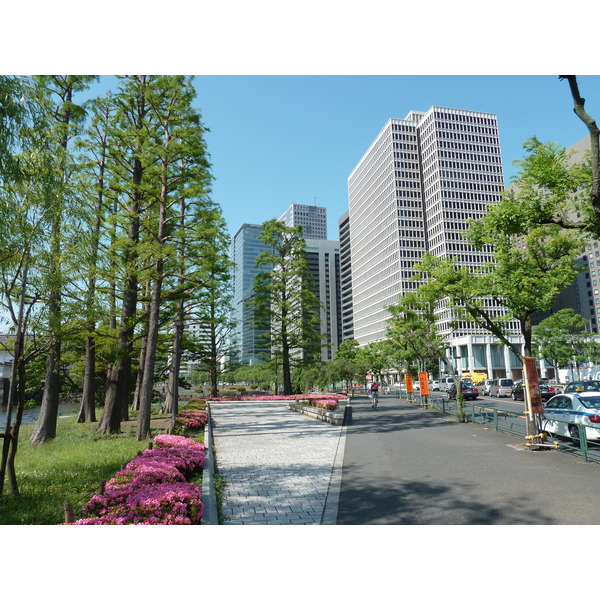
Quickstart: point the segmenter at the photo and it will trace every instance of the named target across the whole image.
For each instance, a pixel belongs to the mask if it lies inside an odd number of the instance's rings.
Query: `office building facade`
[[[327,221],[326,208],[314,205],[292,204],[278,220],[283,222],[287,225],[293,227],[302,226],[305,239],[314,239],[327,240]]]
[[[455,259],[460,266],[476,269],[492,259],[490,247],[477,252],[460,236],[467,228],[467,220],[480,218],[485,214],[487,205],[498,202],[504,185],[497,117],[493,114],[433,106],[427,112],[411,111],[404,120],[390,118],[348,178],[349,214],[349,231],[351,244],[352,296],[354,312],[354,338],[362,345],[385,338],[387,333],[388,306],[397,302],[400,296],[417,288],[421,282],[415,279],[415,264],[421,261],[426,250],[436,257]],[[451,357],[458,371],[484,369],[490,374],[506,375],[515,365],[515,358],[509,351],[497,353],[496,341],[485,331],[466,321],[456,324],[453,309],[447,302],[441,302],[438,313],[439,332],[452,344]],[[520,342],[518,323],[510,322],[512,341]],[[503,308],[495,307],[500,315]]]
[[[321,360],[328,361],[333,359],[342,340],[341,290],[340,269],[340,243],[336,241],[306,239],[306,252],[308,265],[312,280],[313,290],[319,301],[320,305],[319,317],[321,340]]]
[[[255,328],[253,305],[250,303],[253,293],[254,276],[266,267],[256,265],[256,257],[262,252],[269,249],[259,240],[261,229],[260,225],[243,224],[232,239],[231,250],[231,259],[234,264],[232,276],[234,329],[233,336],[235,351],[231,358],[231,362],[246,365],[259,364],[270,358],[270,351],[264,337],[266,331]]]
[[[352,270],[350,240],[350,235],[349,212],[347,211],[338,221],[340,252],[340,303],[341,319],[342,323],[341,328],[341,341],[354,339],[353,314],[352,291]]]

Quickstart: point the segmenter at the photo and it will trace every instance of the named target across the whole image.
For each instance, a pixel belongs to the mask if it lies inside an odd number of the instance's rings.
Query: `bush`
[[[183,410],[206,410],[207,401],[205,399],[197,398],[193,398],[188,402],[187,402],[183,408]]]
[[[86,517],[72,523],[80,525],[116,524],[200,524],[203,510],[200,487],[193,483],[188,483],[185,478],[203,467],[205,454],[205,445],[190,438],[164,434],[155,437],[154,442],[157,447],[143,451],[131,461],[107,483],[103,494],[97,494],[82,508]]]
[[[204,410],[188,410],[186,409],[179,414],[177,418],[177,424],[181,426],[185,430],[199,430],[204,428],[208,422],[208,412]]]

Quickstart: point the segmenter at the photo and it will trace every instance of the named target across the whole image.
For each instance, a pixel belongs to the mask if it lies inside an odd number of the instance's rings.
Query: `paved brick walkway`
[[[339,447],[338,462],[343,458],[344,429],[289,410],[286,401],[254,402],[211,402],[212,429],[216,454],[215,459],[219,475],[226,481],[223,502],[224,524],[322,524],[335,523],[341,466],[334,468]]]

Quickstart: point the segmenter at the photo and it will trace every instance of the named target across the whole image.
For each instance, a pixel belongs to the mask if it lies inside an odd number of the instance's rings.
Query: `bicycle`
[[[371,402],[372,408],[377,408],[378,400],[378,392],[376,391],[372,391],[370,395],[371,395]]]

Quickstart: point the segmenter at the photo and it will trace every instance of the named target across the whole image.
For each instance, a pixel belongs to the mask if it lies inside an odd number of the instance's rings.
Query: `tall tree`
[[[98,280],[101,275],[99,265],[102,249],[102,237],[107,224],[107,160],[110,141],[110,131],[114,107],[110,94],[107,98],[96,99],[91,105],[91,121],[86,137],[81,140],[79,147],[84,155],[80,187],[80,197],[86,210],[82,211],[81,218],[82,227],[79,233],[79,239],[83,241],[82,250],[78,258],[83,265],[82,279],[87,282],[84,290],[83,317],[85,332],[85,368],[83,380],[83,391],[78,422],[95,422],[96,384],[96,327],[99,320],[99,304],[97,296]]]
[[[117,346],[115,359],[108,369],[104,408],[99,423],[99,433],[118,433],[124,415],[128,410],[128,404],[131,391],[132,367],[132,358],[137,312],[140,253],[140,223],[148,196],[148,172],[152,167],[153,159],[147,151],[149,145],[148,138],[153,132],[149,117],[150,107],[146,98],[148,87],[148,75],[130,76],[123,80],[115,97],[117,108],[115,119],[116,141],[110,156],[115,174],[115,186],[126,203],[117,213],[121,228],[126,232],[124,237],[116,236],[115,243],[122,267],[121,284],[121,311],[117,335]]]
[[[46,283],[35,265],[44,244],[44,227],[47,222],[48,208],[45,196],[47,178],[52,171],[46,126],[46,116],[36,100],[36,93],[28,80],[8,81],[0,76],[0,121],[6,137],[0,142],[0,234],[4,242],[0,251],[0,295],[3,312],[8,315],[14,334],[13,359],[5,428],[0,466],[0,494],[3,490],[5,475],[8,471],[12,493],[18,494],[18,487],[14,463],[17,450],[25,400],[25,367],[36,355],[47,349],[42,346],[26,348],[30,320],[44,316],[38,307]],[[8,102],[11,110],[4,109]]]
[[[201,267],[200,271],[204,282],[197,295],[197,304],[191,309],[189,323],[196,323],[200,353],[195,356],[208,371],[211,388],[211,396],[216,397],[218,393],[218,383],[221,371],[221,360],[227,352],[227,344],[232,327],[231,316],[231,287],[230,283],[231,263],[228,256],[230,240],[226,230],[225,222],[219,209],[215,208],[207,212],[204,219],[202,236],[204,241],[198,248],[198,260]]]
[[[292,395],[292,368],[301,360],[316,356],[319,350],[320,336],[318,332],[319,310],[319,302],[311,288],[311,277],[306,258],[306,246],[301,227],[292,227],[273,219],[262,224],[261,242],[272,249],[259,254],[256,259],[257,265],[270,268],[255,275],[253,304],[255,308],[256,321],[259,328],[270,328],[268,335],[272,354],[280,357],[283,373],[283,395]]]
[[[69,178],[72,168],[68,145],[73,136],[77,134],[85,118],[85,110],[74,102],[74,95],[89,88],[95,77],[74,75],[60,76],[37,76],[38,85],[45,91],[47,97],[39,96],[47,107],[49,122],[54,119],[54,126],[48,131],[55,146],[54,156],[56,160],[53,177],[47,188],[48,202],[52,203],[47,272],[49,292],[47,301],[49,326],[48,331],[52,344],[47,355],[44,391],[40,413],[30,439],[33,445],[37,445],[55,437],[60,389],[60,355],[61,343],[60,339],[63,278],[62,269],[63,221],[69,209]]]
[[[148,336],[145,354],[137,432],[137,438],[141,440],[150,435],[150,410],[152,398],[161,306],[164,300],[163,285],[165,277],[176,272],[177,264],[176,244],[172,241],[176,238],[175,226],[177,219],[178,200],[182,196],[190,197],[197,194],[199,185],[204,185],[207,180],[207,154],[200,112],[191,105],[195,97],[195,92],[190,79],[182,76],[165,76],[154,79],[148,91],[147,98],[163,142],[155,148],[158,164],[158,219],[152,244],[152,251],[155,261],[151,276],[153,282],[149,309]]]
[[[577,230],[566,229],[555,223],[547,222],[546,216],[566,209],[584,193],[590,174],[579,165],[571,165],[564,150],[555,144],[543,144],[533,137],[524,144],[529,155],[519,163],[522,169],[514,187],[506,192],[499,203],[490,207],[488,214],[482,219],[471,222],[464,236],[477,250],[488,244],[493,251],[493,261],[476,272],[461,266],[454,261],[425,255],[419,269],[426,280],[425,286],[440,298],[449,297],[457,319],[463,317],[474,321],[497,337],[521,359],[532,356],[532,314],[550,310],[558,294],[573,282],[580,269],[574,261],[582,253],[583,239]],[[518,320],[524,341],[523,349],[512,343],[505,325],[512,319]]]

